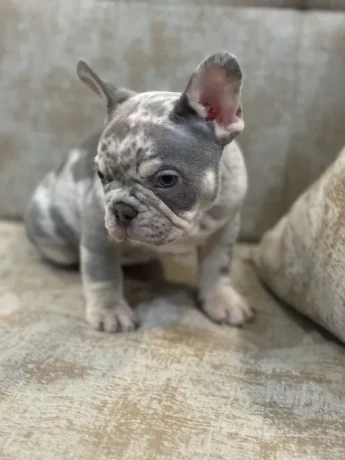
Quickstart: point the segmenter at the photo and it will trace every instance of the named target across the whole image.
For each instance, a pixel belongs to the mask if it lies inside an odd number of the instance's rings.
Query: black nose
[[[115,216],[117,222],[126,227],[137,214],[138,213],[137,209],[136,209],[131,206],[127,204],[122,202],[117,202],[119,203],[114,204],[113,208]]]

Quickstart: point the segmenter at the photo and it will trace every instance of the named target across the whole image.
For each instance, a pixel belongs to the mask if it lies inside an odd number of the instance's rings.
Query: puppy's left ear
[[[89,65],[83,60],[79,59],[77,63],[76,71],[78,76],[83,83],[96,94],[104,100],[107,108],[108,118],[109,119],[118,105],[122,103],[129,98],[136,94],[135,92],[122,88],[119,88],[110,83],[103,81]]]
[[[244,122],[242,116],[242,111],[240,101],[242,82],[242,74],[241,69],[237,60],[234,56],[227,52],[219,52],[207,58],[198,65],[191,77],[185,90],[175,108],[176,114],[182,117],[192,113],[196,114],[201,117],[206,121],[213,124],[217,138],[224,143],[228,143],[244,129]]]

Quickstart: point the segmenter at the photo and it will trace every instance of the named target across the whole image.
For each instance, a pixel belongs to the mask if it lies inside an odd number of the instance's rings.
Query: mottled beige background
[[[345,101],[341,76],[345,75],[345,13],[280,9],[231,8],[231,2],[219,1],[214,3],[176,0],[166,2],[144,1],[49,0],[3,0],[0,4],[1,83],[0,90],[0,216],[21,216],[34,185],[85,133],[101,124],[104,116],[101,104],[75,77],[75,62],[81,55],[106,77],[120,85],[126,85],[136,90],[161,89],[182,90],[196,64],[209,53],[221,49],[229,49],[239,57],[245,72],[244,107],[247,127],[240,141],[245,151],[250,179],[250,190],[244,211],[243,234],[245,238],[257,238],[283,214],[299,193],[325,169],[345,141],[344,129]],[[342,6],[339,2],[323,2],[325,6]],[[313,2],[298,2],[306,6]]]

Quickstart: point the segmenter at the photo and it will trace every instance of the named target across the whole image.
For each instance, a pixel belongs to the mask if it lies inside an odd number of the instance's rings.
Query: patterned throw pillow
[[[288,213],[269,231],[264,235],[260,244],[254,253],[254,261],[258,274],[267,287],[282,300],[326,328],[345,343],[345,147],[336,160],[325,172],[294,204]]]

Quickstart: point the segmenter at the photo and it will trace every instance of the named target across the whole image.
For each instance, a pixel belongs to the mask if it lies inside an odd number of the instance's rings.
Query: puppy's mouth
[[[141,226],[134,222],[127,226],[118,225],[113,219],[106,219],[105,226],[110,237],[118,243],[127,243],[140,244],[152,246],[164,246],[180,238],[184,232],[178,231],[171,231],[171,230],[164,232],[163,231],[157,232],[155,228],[151,228],[151,226]]]
[[[107,230],[111,238],[112,238],[118,243],[126,243],[140,244],[152,246],[157,246],[157,247],[166,245],[178,239],[178,236],[168,235],[160,236],[154,235],[143,235],[133,232],[129,229],[119,229],[115,231],[107,229]]]
[[[105,226],[109,234],[116,242],[120,243],[124,242],[154,246],[163,246],[173,242],[179,239],[190,232],[192,226],[191,219],[183,218],[172,212],[163,202],[155,200],[155,206],[149,207],[147,203],[143,205],[145,196],[148,202],[150,196],[137,193],[136,199],[139,201],[139,205],[136,203],[130,205],[134,207],[139,211],[133,216],[128,216],[129,218],[125,219],[114,212],[114,206],[106,207]]]
[[[192,225],[192,215],[185,216],[177,214],[153,193],[141,186],[137,185],[131,192],[130,196],[119,202],[119,195],[114,196],[114,193],[108,196],[105,205],[105,226],[110,236],[118,243],[126,242],[130,242],[155,246],[163,246],[173,242],[190,233]]]

